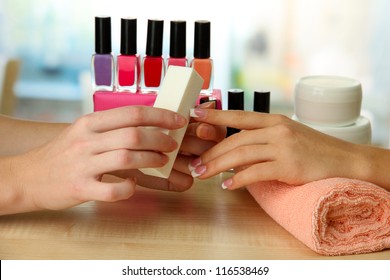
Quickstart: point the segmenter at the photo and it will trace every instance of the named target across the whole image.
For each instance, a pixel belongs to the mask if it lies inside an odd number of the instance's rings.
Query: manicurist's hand
[[[221,172],[234,168],[238,172],[223,183],[222,188],[235,189],[260,181],[276,180],[290,184],[299,184],[330,177],[341,177],[356,178],[378,183],[390,183],[390,176],[384,176],[387,171],[379,172],[380,157],[384,164],[389,158],[389,151],[362,145],[358,145],[343,141],[316,131],[287,117],[279,115],[239,111],[226,111],[195,109],[192,114],[196,121],[218,126],[222,125],[241,129],[242,131],[227,138],[204,153],[198,158],[191,162],[190,166],[193,176],[202,179],[208,178]],[[375,177],[375,171],[380,173]]]
[[[187,122],[185,118],[176,113],[166,110],[149,107],[141,107],[131,106],[93,113],[82,117],[65,128],[48,142],[25,153],[6,157],[0,158],[0,186],[1,190],[0,207],[0,214],[5,214],[38,210],[43,209],[64,209],[90,200],[103,201],[115,201],[128,198],[133,194],[136,183],[134,178],[128,177],[120,182],[110,183],[101,182],[102,175],[117,170],[129,170],[147,167],[159,167],[164,165],[168,158],[164,153],[172,151],[177,147],[177,143],[169,136],[156,130],[147,129],[142,126],[152,126],[170,129],[177,129],[184,126]]]

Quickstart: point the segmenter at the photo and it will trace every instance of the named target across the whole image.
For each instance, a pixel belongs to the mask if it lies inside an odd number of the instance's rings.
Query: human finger
[[[272,161],[273,159],[272,150],[269,146],[265,145],[248,145],[242,146],[224,153],[208,162],[204,164],[199,165],[194,168],[191,168],[191,172],[194,177],[198,177],[202,179],[208,178],[227,170],[238,167],[243,166],[250,165],[261,162]]]
[[[122,178],[131,177],[135,177],[138,185],[146,188],[158,190],[167,191],[182,192],[189,189],[193,184],[194,180],[192,176],[186,173],[179,171],[176,169],[172,169],[171,173],[168,179],[153,176],[145,175],[141,171],[137,170],[125,170],[112,172],[113,175],[118,176]]]
[[[225,139],[208,150],[201,154],[199,158],[194,160],[190,165],[194,168],[201,164],[206,164],[214,159],[226,154],[236,149],[241,146],[243,147],[247,146],[256,145],[264,145],[268,143],[268,139],[273,136],[273,132],[269,129],[262,129],[260,133],[259,130],[252,130],[244,131],[235,134]],[[241,154],[236,155],[241,159],[245,159]]]
[[[219,142],[223,140],[226,136],[226,134],[227,130],[225,126],[218,126],[212,125],[205,123],[198,123],[198,125],[196,131],[196,136],[200,138],[200,139],[209,140],[216,142]]]
[[[209,101],[202,103],[197,106],[196,107],[196,108],[211,109],[215,109],[216,107],[216,102],[214,101]]]
[[[274,160],[269,162],[264,162],[252,165],[236,173],[230,178],[226,179],[221,185],[222,188],[225,189],[233,190],[247,186],[258,182],[265,181],[269,181],[278,180],[281,178],[280,173],[280,169],[278,165]]]
[[[164,109],[147,106],[124,106],[108,110],[95,112],[82,117],[75,123],[83,123],[93,131],[100,132],[126,127],[141,126],[152,126],[170,129],[177,129],[183,127],[187,122],[186,118],[175,112]]]
[[[206,123],[198,122],[194,122],[189,124],[187,128],[186,135],[188,135],[197,136],[197,137],[205,140],[209,140],[213,141],[218,142],[225,138],[226,136],[226,127],[222,126],[218,126],[212,125]]]
[[[190,162],[194,159],[195,159],[195,156],[191,156],[180,154],[178,154],[174,163],[173,168],[175,170],[188,175],[191,175],[191,173],[188,167]]]
[[[140,175],[137,179],[137,183],[143,187],[151,189],[166,191],[182,192],[188,190],[193,184],[193,177],[189,175],[173,169],[168,179],[151,176],[144,175]]]
[[[126,127],[128,128],[123,128],[100,133],[95,136],[94,152],[99,153],[107,151],[119,149],[142,150],[147,150],[163,152],[170,152],[176,149],[178,145],[176,141],[172,137],[167,135],[159,130],[157,130],[141,127]]]
[[[130,197],[134,194],[136,183],[133,179],[128,178],[118,182],[100,182],[96,181],[96,182],[90,184],[86,184],[86,186],[82,188],[82,195],[84,201],[91,201],[89,200],[97,201],[101,201],[112,202],[126,199]]]
[[[192,155],[200,155],[212,147],[216,144],[215,142],[203,140],[193,136],[187,135],[184,136],[180,149],[181,152],[184,153]]]
[[[189,135],[196,136],[196,132],[197,128],[200,123],[198,122],[190,122],[187,127],[186,133],[184,134]]]
[[[195,108],[196,109],[191,109],[190,114],[195,120],[215,125],[221,125],[235,128],[243,130],[247,130],[266,127],[271,126],[284,121],[287,117],[280,115],[271,114],[265,113],[244,111],[240,110],[211,110],[207,109]]]
[[[215,109],[215,104],[216,106],[215,102],[211,102],[210,101],[202,103],[201,103],[196,106],[195,108],[211,109]],[[190,118],[190,123],[193,122],[194,122],[194,120]]]
[[[173,169],[168,179],[169,184],[168,185],[168,189],[166,190],[177,192],[183,192],[189,189],[193,184],[194,180],[192,176],[182,172]]]
[[[93,175],[100,174],[108,173],[117,170],[133,169],[146,168],[160,167],[164,165],[168,162],[168,157],[164,154],[156,152],[148,151],[135,151],[123,149],[119,149],[99,154],[94,156],[91,164],[86,166],[86,172]]]

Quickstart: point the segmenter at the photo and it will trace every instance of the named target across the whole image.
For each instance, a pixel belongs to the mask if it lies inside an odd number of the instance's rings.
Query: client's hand
[[[365,178],[369,169],[362,159],[364,155],[361,151],[364,147],[337,139],[319,132],[281,115],[268,114],[242,111],[225,111],[196,109],[191,112],[195,120],[217,126],[222,125],[243,130],[227,138],[204,153],[190,164],[193,176],[202,179],[208,178],[221,172],[234,168],[238,171],[235,175],[223,182],[222,188],[235,189],[260,181],[276,180],[290,184],[300,184],[325,178],[338,176],[354,178],[358,176]]]

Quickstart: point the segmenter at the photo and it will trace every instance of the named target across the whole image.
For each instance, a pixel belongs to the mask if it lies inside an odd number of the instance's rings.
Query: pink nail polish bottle
[[[140,82],[140,61],[139,56],[137,53],[137,18],[121,18],[121,41],[120,54],[117,58],[117,90],[122,92],[126,92],[135,93],[139,90]]]

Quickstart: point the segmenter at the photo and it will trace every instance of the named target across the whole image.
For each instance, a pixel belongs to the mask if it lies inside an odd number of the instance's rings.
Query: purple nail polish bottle
[[[92,55],[92,61],[91,65],[92,71],[92,81],[93,87],[95,91],[114,91],[114,58],[111,52],[111,18],[106,16],[100,16],[95,18],[95,51],[96,53]]]

